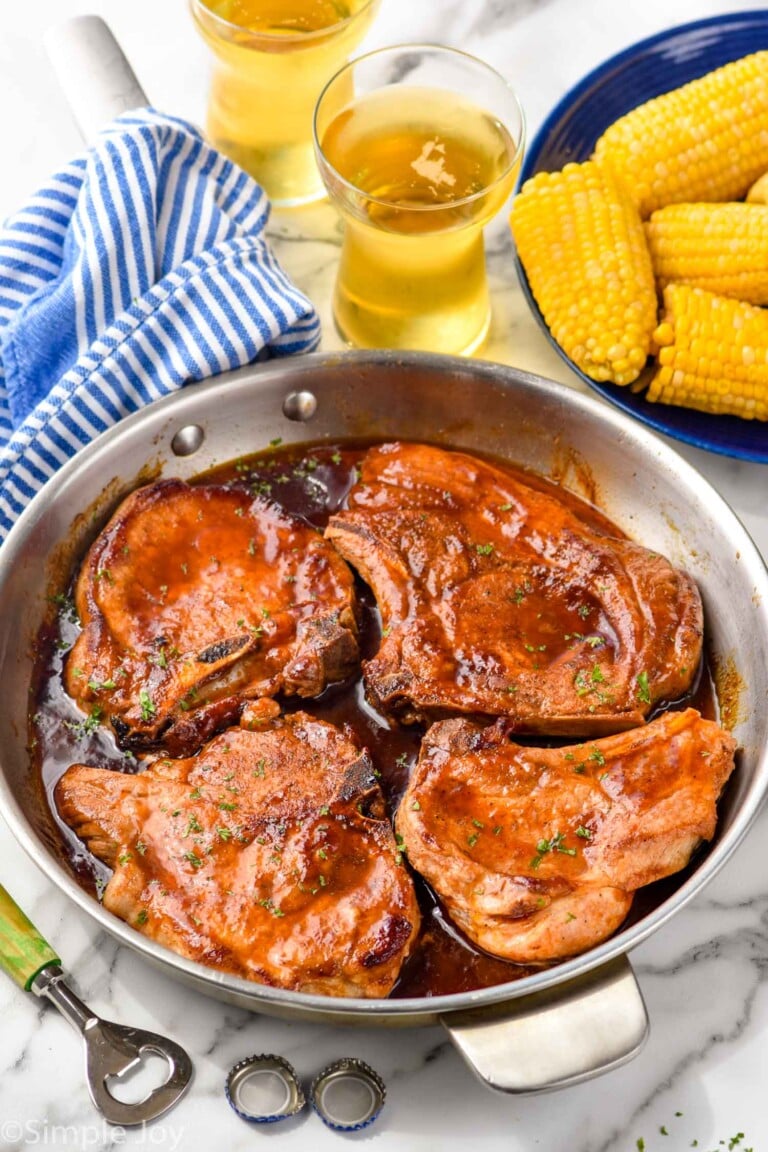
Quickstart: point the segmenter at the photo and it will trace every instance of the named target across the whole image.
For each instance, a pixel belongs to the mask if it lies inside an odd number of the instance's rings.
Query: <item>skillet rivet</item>
[[[308,391],[290,392],[285,398],[283,404],[283,413],[287,419],[299,422],[307,422],[314,416],[317,409],[317,399],[313,392]]]
[[[183,427],[177,431],[171,442],[171,449],[176,456],[183,457],[190,456],[199,450],[205,440],[205,433],[202,427],[196,424],[192,424]]]

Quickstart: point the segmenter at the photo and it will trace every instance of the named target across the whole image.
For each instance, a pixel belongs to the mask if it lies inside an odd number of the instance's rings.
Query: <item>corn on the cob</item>
[[[768,204],[768,171],[755,181],[749,189],[746,196],[746,201],[751,204]]]
[[[757,305],[768,305],[768,206],[735,203],[719,204],[672,204],[653,213],[645,228],[655,274],[661,290],[670,282],[683,283]]]
[[[623,179],[644,218],[663,205],[680,202],[741,200],[755,179],[768,169],[768,51],[761,51],[726,65],[694,81],[643,104],[613,123],[597,141],[594,158],[609,166]]]
[[[646,361],[658,310],[650,258],[638,212],[612,175],[593,162],[567,165],[561,172],[538,174],[526,182],[513,204],[510,221],[517,248],[536,300],[552,334],[569,358],[592,379],[625,385],[637,378]]]
[[[710,413],[735,415],[747,419],[768,420],[768,313],[738,301],[684,285],[669,285],[664,292],[664,309],[661,321],[653,336],[658,349],[658,367],[647,392],[647,400],[693,408]]]

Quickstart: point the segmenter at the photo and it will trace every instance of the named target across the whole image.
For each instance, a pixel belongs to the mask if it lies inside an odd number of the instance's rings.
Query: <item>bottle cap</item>
[[[306,1104],[305,1096],[293,1067],[281,1057],[262,1053],[245,1059],[233,1066],[228,1075],[225,1088],[226,1097],[233,1110],[243,1119],[252,1123],[274,1123],[288,1118],[299,1112]]]
[[[338,1131],[356,1131],[367,1127],[377,1119],[386,1099],[386,1088],[380,1076],[368,1064],[353,1058],[343,1058],[329,1065],[314,1080],[310,1089],[310,1100],[313,1108],[328,1127]]]

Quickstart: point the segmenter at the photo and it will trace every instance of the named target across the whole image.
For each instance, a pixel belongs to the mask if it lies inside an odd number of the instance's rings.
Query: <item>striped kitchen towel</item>
[[[0,231],[0,542],[18,515],[56,470],[95,436],[138,408],[189,383],[248,363],[264,353],[277,356],[310,351],[319,341],[319,320],[310,302],[290,283],[263,237],[270,206],[262,189],[247,174],[207,144],[192,125],[149,109],[123,114],[106,129],[90,151],[55,175]]]

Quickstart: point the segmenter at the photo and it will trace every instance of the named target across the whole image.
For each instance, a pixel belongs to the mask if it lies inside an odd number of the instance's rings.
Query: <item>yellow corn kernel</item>
[[[768,313],[751,305],[685,285],[672,284],[665,289],[662,321],[654,332],[654,343],[658,347],[657,370],[648,388],[646,399],[722,415],[734,415],[746,419],[768,420]]]
[[[569,358],[591,379],[625,385],[636,379],[645,365],[656,320],[657,304],[651,263],[640,218],[634,205],[612,175],[593,162],[567,165],[561,172],[538,174],[526,182],[513,204],[510,222],[517,249],[535,298],[552,335]]]
[[[768,172],[766,172],[751,185],[746,195],[746,201],[751,204],[768,204]]]
[[[670,282],[682,283],[758,305],[768,304],[768,206],[739,203],[716,204],[701,203],[670,205],[653,213],[645,228],[655,274],[661,291]]]
[[[754,181],[768,169],[768,51],[761,51],[726,65],[706,75],[643,104],[613,123],[598,140],[593,157],[611,168],[624,181],[644,219],[661,206],[679,202],[741,200]]]

